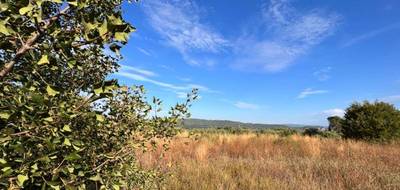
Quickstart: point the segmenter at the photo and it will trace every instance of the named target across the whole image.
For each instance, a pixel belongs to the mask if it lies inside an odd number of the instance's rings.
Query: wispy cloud
[[[348,47],[361,42],[375,37],[391,30],[398,29],[400,29],[400,22],[399,22],[374,30],[368,32],[354,37],[345,43],[344,43],[342,47]]]
[[[308,88],[304,90],[297,96],[298,99],[302,99],[312,95],[323,94],[330,92],[326,90],[315,90],[311,88]]]
[[[149,51],[139,47],[137,47],[138,50],[145,55],[150,56],[152,55]]]
[[[325,68],[324,68],[314,72],[313,75],[320,81],[325,81],[331,78],[330,73],[330,72],[332,69],[331,67],[327,67]]]
[[[151,79],[145,76],[138,74],[126,72],[120,71],[115,74],[121,76],[138,81],[150,83],[155,85],[171,89],[178,90],[186,90],[189,88],[184,86],[179,86],[172,84],[159,81]]]
[[[185,99],[187,97],[187,93],[183,92],[174,92],[176,93],[178,98]]]
[[[209,26],[200,22],[200,12],[198,7],[194,2],[186,0],[164,1],[152,0],[144,1],[144,10],[149,19],[151,25],[162,37],[169,45],[175,48],[179,51],[186,62],[193,65],[208,64],[212,62],[212,61],[199,58],[192,54],[207,53],[217,53],[223,51],[224,47],[228,46],[229,42]]]
[[[391,95],[393,96],[389,96],[381,98],[380,100],[386,102],[393,103],[400,102],[400,95]]]
[[[235,103],[234,102],[234,106],[241,109],[246,109],[255,110],[260,108],[259,105],[254,104],[240,101],[239,101]]]
[[[157,76],[157,74],[151,71],[143,69],[138,68],[131,66],[125,65],[121,65],[122,67],[121,66],[121,71],[133,71],[140,74],[151,77]]]
[[[343,117],[345,113],[345,110],[339,108],[335,108],[333,109],[329,109],[322,112],[323,115],[330,116],[336,116]]]
[[[189,83],[191,84],[177,85],[157,80],[152,79],[152,77],[158,76],[157,74],[151,71],[130,66],[122,65],[122,69],[118,72],[114,74],[138,81],[149,83],[162,87],[163,87],[177,94],[177,95],[180,99],[184,93],[186,98],[186,94],[185,92],[195,88],[199,90],[200,92],[215,93],[220,93],[219,91],[213,90],[205,86],[197,84]]]
[[[260,38],[258,36],[263,34],[242,37],[238,42],[236,51],[238,55],[234,64],[235,68],[257,70],[261,69],[265,71],[274,72],[280,71],[295,63],[298,58],[306,54],[315,46],[319,44],[326,38],[334,32],[337,27],[340,16],[333,14],[326,14],[321,10],[315,9],[306,13],[299,12],[291,5],[289,0],[271,0],[269,4],[263,8],[263,27],[267,28],[271,31],[272,35],[264,36]]]

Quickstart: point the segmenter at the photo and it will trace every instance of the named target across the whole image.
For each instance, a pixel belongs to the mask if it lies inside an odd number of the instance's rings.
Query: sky
[[[215,1],[193,0],[144,0],[137,3],[123,5],[124,18],[137,28],[121,52],[124,58],[119,63],[123,66],[112,77],[127,85],[144,85],[149,97],[155,96],[163,99],[163,105],[166,110],[177,102],[184,102],[187,93],[193,88],[199,88],[200,97],[191,107],[192,118],[231,120],[256,123],[303,124],[320,125],[327,125],[326,117],[334,115],[343,116],[345,108],[355,101],[386,101],[400,108],[400,0],[371,0],[355,1],[340,0],[308,1],[292,0],[221,0]]]

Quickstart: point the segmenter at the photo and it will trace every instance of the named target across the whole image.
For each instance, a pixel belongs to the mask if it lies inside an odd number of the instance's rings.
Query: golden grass
[[[385,145],[343,140],[298,136],[283,137],[268,135],[242,134],[244,135],[208,135],[196,140],[179,136],[172,140],[169,151],[167,151],[163,157],[160,150],[139,155],[141,165],[146,168],[157,168],[169,175],[163,185],[167,189],[180,189],[184,190],[191,189],[246,189],[400,189],[400,144],[389,144]]]

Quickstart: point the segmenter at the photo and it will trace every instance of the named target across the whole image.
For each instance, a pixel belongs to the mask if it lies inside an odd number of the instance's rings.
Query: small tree
[[[341,133],[342,131],[342,127],[343,119],[340,117],[336,116],[332,116],[327,118],[329,122],[329,126],[328,129],[330,131],[334,131],[338,133]]]
[[[382,141],[394,139],[400,137],[400,111],[396,109],[393,105],[386,103],[382,102],[378,102],[370,103],[366,101],[362,103],[356,103],[352,104],[349,108],[347,108],[343,123],[342,130],[344,137],[349,138],[369,140],[373,140]]]
[[[172,108],[168,116],[162,117],[152,113],[159,111],[158,106],[162,102],[156,98],[150,105],[144,95],[144,89],[140,86],[128,87],[120,86],[116,80],[106,80],[107,76],[118,69],[119,49],[127,43],[128,35],[136,29],[122,18],[122,0],[1,0],[0,5],[0,158],[0,189],[14,189],[18,188],[35,189],[121,189],[144,188],[152,174],[143,171],[136,165],[135,151],[143,151],[155,139],[169,138],[177,133],[176,125],[180,118],[187,116],[188,107],[195,96],[189,95],[187,101]]]

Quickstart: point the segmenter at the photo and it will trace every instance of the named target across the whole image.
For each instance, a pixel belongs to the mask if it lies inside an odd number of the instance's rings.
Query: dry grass
[[[242,134],[244,135],[208,135],[197,140],[181,137],[175,138],[171,143],[171,148],[163,157],[160,150],[140,155],[140,161],[143,167],[150,168],[158,167],[163,172],[170,174],[163,185],[167,189],[268,189],[400,189],[400,144],[383,145],[360,142],[299,136],[281,137],[269,135]]]

